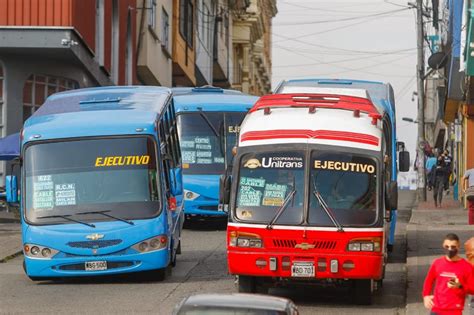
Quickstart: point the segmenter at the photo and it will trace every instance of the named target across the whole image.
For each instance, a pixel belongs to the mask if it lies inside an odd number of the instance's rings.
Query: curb
[[[18,218],[0,218],[0,223],[5,223],[20,224],[21,222],[22,221]]]
[[[5,263],[17,257],[22,255],[23,254],[22,250],[20,250],[8,256],[1,259],[0,258],[0,263]]]

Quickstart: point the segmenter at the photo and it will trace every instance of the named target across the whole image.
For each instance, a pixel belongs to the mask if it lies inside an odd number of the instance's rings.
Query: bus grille
[[[74,248],[83,248],[94,249],[108,247],[120,244],[123,241],[119,239],[116,239],[112,240],[104,240],[88,241],[68,242],[67,245]]]
[[[134,262],[128,261],[121,261],[123,262],[117,261],[119,262],[107,262],[107,270],[112,269],[129,267],[134,265]],[[85,264],[83,263],[77,263],[75,264],[71,264],[59,266],[58,269],[68,271],[84,271],[85,269]]]
[[[310,249],[328,250],[332,250],[335,249],[337,245],[337,241],[323,240],[316,240],[309,243],[315,247]],[[295,240],[279,239],[273,239],[273,245],[274,247],[283,248],[295,248],[295,247],[298,243],[300,243]]]

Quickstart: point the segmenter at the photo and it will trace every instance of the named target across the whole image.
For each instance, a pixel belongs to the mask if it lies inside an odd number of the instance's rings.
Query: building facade
[[[195,16],[196,16],[196,0],[173,0],[172,42],[172,86],[196,86],[196,76],[195,72],[196,64],[196,40],[195,36],[196,28]]]
[[[83,87],[102,85],[123,84],[133,84],[135,76],[135,0],[25,0],[21,1],[0,1],[0,77],[0,136],[4,137],[20,130],[24,122],[44,101],[46,97],[56,92]]]
[[[232,40],[233,32],[232,34],[233,19],[232,8],[230,5],[231,0],[217,0],[217,6],[215,23],[214,38],[213,67],[213,85],[225,88],[230,88],[232,84],[233,72],[233,53]]]
[[[137,0],[137,14],[136,19],[137,23],[136,27],[137,31],[137,79],[142,84],[147,85],[172,86],[172,73],[173,65],[172,54],[173,52],[172,47],[173,25],[172,21],[173,15],[173,0]]]
[[[276,0],[261,1],[255,0],[236,0],[233,12],[233,63],[234,63],[232,87],[247,93],[257,95],[263,95],[271,92],[271,69],[272,65],[271,46],[272,22],[273,17],[277,14]]]

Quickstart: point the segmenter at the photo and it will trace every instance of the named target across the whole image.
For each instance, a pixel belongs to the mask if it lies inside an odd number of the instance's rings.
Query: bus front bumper
[[[228,250],[228,266],[230,274],[263,277],[282,278],[300,280],[344,279],[368,279],[379,280],[383,278],[383,272],[384,258],[382,254],[376,254],[372,253],[365,255],[363,253],[351,254],[353,253],[335,254],[317,253],[313,254],[289,253],[273,252],[267,253],[251,251],[238,251]],[[307,272],[299,273],[295,272],[294,267],[301,267]]]
[[[129,253],[121,255],[86,256],[64,257],[64,255],[59,254],[50,259],[38,259],[25,256],[25,266],[27,275],[31,277],[47,278],[64,277],[91,276],[97,276],[146,271],[166,268],[169,263],[169,251],[166,248],[156,251],[144,253]]]
[[[222,218],[228,216],[227,212],[218,209],[218,201],[216,200],[209,201],[209,200],[200,201],[196,200],[197,201],[186,200],[185,205],[184,212],[187,219],[197,219],[200,217],[204,218],[207,217],[213,217]]]

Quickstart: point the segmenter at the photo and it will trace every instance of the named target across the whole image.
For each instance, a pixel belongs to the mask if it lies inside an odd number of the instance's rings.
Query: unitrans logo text
[[[257,159],[251,159],[247,161],[244,165],[244,167],[252,169],[254,169],[262,166],[259,160]]]
[[[278,157],[269,158],[263,158],[262,161],[262,166],[265,168],[301,168],[303,167],[303,163],[300,158],[284,157],[286,158]]]

